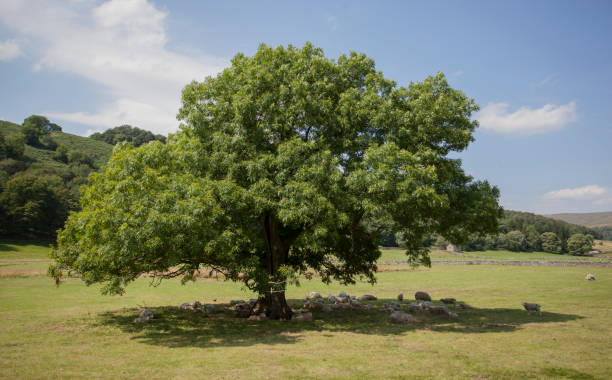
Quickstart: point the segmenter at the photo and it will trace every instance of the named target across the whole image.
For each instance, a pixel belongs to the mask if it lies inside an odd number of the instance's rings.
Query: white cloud
[[[15,40],[8,40],[4,41],[0,41],[0,61],[9,61],[14,59],[18,57],[22,54],[21,50],[18,44]]]
[[[484,130],[508,134],[518,134],[529,135],[543,133],[561,129],[571,122],[576,120],[577,116],[575,101],[564,105],[547,104],[540,108],[534,109],[523,107],[512,113],[508,113],[509,104],[503,103],[490,103],[476,114],[476,118]]]
[[[145,0],[110,0],[98,6],[88,1],[63,2],[59,1],[18,2],[10,1],[0,2],[0,20],[19,34],[30,39],[37,48],[35,69],[52,70],[77,74],[103,86],[115,100],[95,110],[50,110],[44,113],[54,119],[80,123],[100,129],[127,123],[159,133],[168,133],[176,130],[178,123],[175,118],[180,102],[180,90],[192,80],[201,80],[222,70],[228,64],[227,60],[213,57],[178,54],[168,49],[165,25],[166,14]]]
[[[327,14],[326,16],[326,20],[329,27],[332,32],[334,32],[337,30],[338,26],[338,22],[336,16],[335,16],[331,14]]]
[[[576,200],[591,199],[598,198],[607,193],[607,189],[603,187],[596,185],[589,185],[584,187],[574,188],[568,188],[549,192],[544,195],[544,199],[572,199]],[[601,198],[595,201],[598,202],[603,200]]]
[[[537,86],[539,87],[543,87],[556,84],[557,82],[557,75],[551,74],[553,75],[549,75],[539,82],[538,82]]]
[[[609,197],[605,198],[599,199],[593,202],[593,204],[599,206],[603,206],[612,205],[612,197]]]

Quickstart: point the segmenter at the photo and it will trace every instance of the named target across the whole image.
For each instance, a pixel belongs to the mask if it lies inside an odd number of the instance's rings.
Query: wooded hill
[[[152,140],[166,140],[163,136],[129,126],[116,127],[98,135],[98,140],[62,132],[62,128],[42,116],[32,115],[24,120],[22,125],[0,120],[0,236],[5,238],[46,239],[54,240],[57,229],[62,227],[70,211],[78,209],[79,187],[86,183],[89,175],[92,171],[99,170],[108,160],[116,143],[122,141],[140,145]],[[101,140],[110,139],[113,145]]]
[[[608,212],[582,213],[566,213],[546,215],[546,216],[557,220],[561,220],[569,223],[581,225],[589,227],[597,227],[612,226],[612,211]]]
[[[568,253],[567,241],[574,234],[590,235],[596,238],[603,238],[602,231],[530,213],[509,210],[505,210],[503,218],[499,222],[498,235],[474,236],[468,241],[462,245],[465,250],[482,250],[501,249],[513,251],[544,251],[552,253]],[[397,239],[393,234],[382,233],[381,244],[387,246],[401,246],[401,239]],[[427,244],[435,247],[444,249],[449,242],[441,237],[432,236]]]
[[[566,222],[590,227],[594,230],[601,234],[601,238],[605,240],[612,240],[612,211],[610,212],[580,213],[567,213],[547,215],[548,217]]]

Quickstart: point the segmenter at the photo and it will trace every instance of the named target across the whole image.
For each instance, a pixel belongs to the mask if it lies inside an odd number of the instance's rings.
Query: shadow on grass
[[[228,304],[217,305],[221,310],[218,314],[208,315],[188,310],[180,310],[176,307],[162,307],[152,308],[156,317],[147,324],[137,324],[133,322],[141,309],[127,309],[102,313],[95,324],[108,327],[117,327],[125,333],[132,335],[132,339],[148,344],[173,347],[249,346],[256,344],[289,344],[299,342],[306,334],[317,333],[329,334],[345,332],[373,335],[401,335],[409,331],[422,330],[441,332],[468,333],[488,333],[511,332],[528,323],[545,323],[564,322],[584,318],[578,315],[543,312],[541,316],[535,314],[529,315],[522,309],[486,309],[456,310],[461,315],[456,319],[451,319],[444,315],[432,315],[428,313],[414,313],[415,321],[407,324],[394,324],[389,322],[389,313],[374,309],[369,311],[353,310],[338,310],[327,313],[313,312],[313,322],[277,321],[253,321],[235,317]],[[297,308],[301,303],[297,300],[289,300],[290,306]],[[380,307],[386,300],[379,300],[370,304]]]
[[[14,247],[10,246],[6,244],[0,243],[0,252],[7,252],[12,251],[16,251],[18,250]]]

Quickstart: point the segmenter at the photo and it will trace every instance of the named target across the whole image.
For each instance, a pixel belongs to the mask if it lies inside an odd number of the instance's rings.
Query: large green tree
[[[161,278],[180,276],[190,280],[202,266],[215,269],[261,294],[257,307],[273,318],[290,318],[292,312],[285,301],[284,287],[299,275],[315,270],[325,282],[353,283],[360,277],[373,283],[379,251],[377,243],[381,229],[401,234],[410,261],[430,265],[423,241],[433,232],[459,244],[470,234],[495,232],[500,211],[497,189],[486,182],[475,181],[462,170],[460,160],[449,158],[449,153],[465,150],[478,123],[470,117],[478,108],[473,100],[449,86],[442,73],[402,88],[376,71],[373,59],[354,53],[332,60],[325,58],[322,51],[308,43],[301,48],[260,46],[255,56],[235,55],[230,66],[217,76],[186,85],[178,118],[183,121],[180,132],[170,137],[166,145],[155,142],[136,148],[119,144],[104,171],[91,175],[91,183],[83,192],[81,212],[73,214],[58,237],[58,247],[53,253],[58,264],[49,270],[54,275],[67,268],[80,274],[86,283],[105,282],[104,292],[122,292],[125,285],[145,272]]]

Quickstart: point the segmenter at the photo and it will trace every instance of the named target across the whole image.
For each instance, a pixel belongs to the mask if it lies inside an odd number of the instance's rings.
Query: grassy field
[[[442,250],[433,250],[430,255],[433,263],[437,261],[466,261],[489,260],[512,261],[518,260],[523,261],[581,261],[604,262],[612,262],[612,243],[606,241],[602,246],[597,241],[593,248],[603,250],[602,254],[591,256],[576,256],[556,254],[541,252],[514,252],[501,250],[481,251],[466,252],[454,253]],[[406,257],[403,250],[399,249],[383,249],[379,263],[405,261]]]
[[[262,321],[258,322],[234,318],[228,308],[213,316],[178,310],[177,304],[196,301],[223,305],[233,299],[246,299],[253,296],[236,284],[206,278],[183,286],[179,281],[168,281],[153,289],[144,277],[128,288],[126,295],[119,297],[101,296],[97,287],[86,287],[77,279],[69,279],[58,288],[51,279],[35,273],[43,265],[48,248],[38,245],[0,244],[0,347],[0,378],[151,378],[274,378],[467,378],[471,379],[536,378],[606,379],[612,377],[612,323],[612,268],[469,266],[434,266],[430,269],[394,266],[402,270],[379,273],[376,286],[360,283],[354,286],[325,285],[317,281],[304,281],[301,287],[290,287],[287,295],[294,307],[311,290],[336,294],[341,291],[357,296],[366,293],[378,296],[375,307],[394,298],[401,292],[409,299],[416,290],[428,291],[433,298],[454,297],[473,306],[473,310],[458,310],[460,317],[454,321],[442,316],[415,314],[416,322],[406,325],[389,324],[388,314],[381,311],[338,311],[314,314],[313,322]],[[154,309],[157,317],[147,325],[135,325],[132,321],[144,306]],[[543,307],[542,316],[527,314],[519,304],[524,301],[540,303]],[[34,274],[8,274],[8,270],[32,270]],[[595,274],[597,281],[584,281],[587,271]]]

